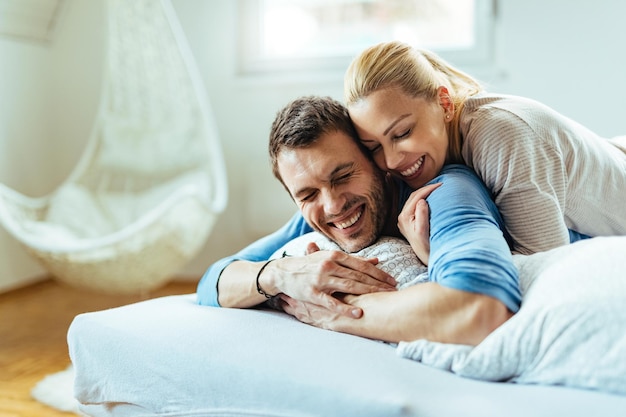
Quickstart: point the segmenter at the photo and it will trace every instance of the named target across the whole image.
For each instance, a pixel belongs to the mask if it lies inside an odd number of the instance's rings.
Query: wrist
[[[271,285],[271,276],[268,272],[270,265],[274,260],[272,259],[265,262],[261,267],[257,273],[255,282],[257,291],[260,295],[263,295],[267,300],[277,295],[278,293],[274,291],[275,289],[273,285]]]

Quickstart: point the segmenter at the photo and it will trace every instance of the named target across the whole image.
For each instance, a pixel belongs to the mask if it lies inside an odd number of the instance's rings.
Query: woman
[[[608,141],[544,105],[526,98],[487,93],[475,79],[453,67],[434,54],[399,42],[387,42],[368,48],[352,62],[345,76],[345,101],[362,142],[368,149],[379,167],[404,181],[415,190],[432,180],[445,164],[462,163],[472,167],[491,191],[513,241],[514,252],[528,254],[553,248],[587,236],[626,235],[626,137]]]

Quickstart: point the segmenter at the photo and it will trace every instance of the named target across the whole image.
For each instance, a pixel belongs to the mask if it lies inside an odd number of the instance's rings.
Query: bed
[[[519,312],[476,347],[440,344],[421,340],[392,344],[319,329],[301,323],[283,313],[268,309],[224,309],[198,306],[195,294],[164,297],[107,310],[83,314],[74,319],[68,333],[68,345],[75,372],[75,395],[83,412],[92,417],[149,416],[223,416],[233,417],[368,416],[477,416],[624,416],[626,408],[626,237],[607,237],[588,240],[529,257],[516,256],[524,299]]]

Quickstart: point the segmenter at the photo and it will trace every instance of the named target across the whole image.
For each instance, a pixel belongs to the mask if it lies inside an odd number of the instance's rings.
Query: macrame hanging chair
[[[99,109],[88,144],[79,162],[67,180],[47,197],[30,198],[0,184],[0,223],[57,279],[72,285],[102,292],[124,294],[143,294],[164,284],[198,253],[206,241],[218,216],[223,210],[227,200],[227,187],[223,157],[216,129],[198,72],[172,7],[166,0],[108,0],[104,86]]]

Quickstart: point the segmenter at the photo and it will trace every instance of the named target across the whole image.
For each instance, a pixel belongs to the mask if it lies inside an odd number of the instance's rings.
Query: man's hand
[[[327,310],[332,314],[346,315],[355,318],[360,318],[362,314],[362,309],[345,303],[334,297],[335,293],[353,294],[357,295],[382,291],[394,291],[396,283],[394,278],[375,266],[377,259],[365,259],[353,256],[340,251],[317,251],[315,247],[310,247],[309,255],[299,257],[287,257],[276,260],[269,264],[261,276],[259,282],[264,291],[274,294],[283,294],[292,299],[305,302]]]
[[[405,204],[398,218],[398,227],[400,231],[409,243],[419,259],[428,266],[430,250],[430,235],[429,208],[425,199],[437,188],[443,184],[437,183],[425,186],[413,192]]]
[[[361,307],[351,306],[332,296],[336,293],[342,293],[358,295],[383,291],[395,291],[396,287],[395,279],[377,267],[378,258],[367,259],[350,255],[340,251],[320,251],[313,243],[305,256],[279,258],[271,262],[258,274],[265,262],[234,261],[223,270],[218,283],[218,302],[222,307],[237,308],[247,308],[261,304],[265,299],[257,290],[257,283],[255,279],[258,275],[258,284],[265,293],[272,295],[285,294],[294,299],[311,303],[348,317],[359,318],[363,315]]]

